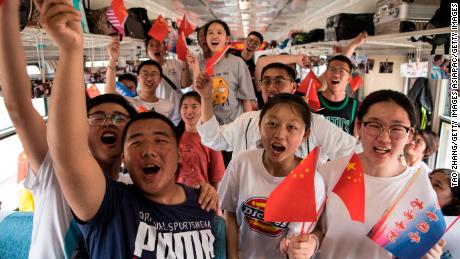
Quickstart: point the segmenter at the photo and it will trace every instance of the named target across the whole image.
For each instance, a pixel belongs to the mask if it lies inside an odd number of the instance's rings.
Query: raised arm
[[[368,35],[366,31],[362,32],[356,37],[351,40],[344,51],[341,53],[349,58],[351,58],[356,48],[360,46],[364,43],[366,42]]]
[[[31,99],[31,85],[26,70],[26,64],[19,29],[19,0],[11,0],[9,1],[4,1],[0,8],[0,77],[5,104],[10,118],[15,128],[30,163],[31,168],[35,173],[39,171],[39,167],[48,151],[48,147],[46,139],[46,124],[38,112],[34,109]]]
[[[290,64],[294,64],[292,63],[298,64],[302,67],[304,68],[310,66],[310,59],[308,56],[300,54],[296,54],[298,55],[280,55],[266,56],[259,58],[256,64],[255,75],[254,75],[256,82],[260,89],[260,83],[262,71],[265,66],[269,64],[277,62],[277,63]]]
[[[192,77],[190,71],[189,65],[187,61],[188,60],[185,60],[182,65],[180,82],[181,84],[181,88],[185,88],[189,86],[193,83]]]
[[[108,47],[109,63],[107,67],[106,74],[105,93],[116,93],[116,66],[118,57],[120,53],[120,43],[117,38],[114,37]]]
[[[195,90],[200,94],[201,100],[201,120],[203,123],[206,122],[211,119],[214,115],[212,101],[212,93],[213,89],[212,82],[212,77],[211,77],[205,73],[207,72],[201,72],[197,77],[195,86]]]
[[[83,38],[80,14],[73,7],[69,0],[45,0],[41,6],[40,0],[34,0],[40,11],[40,23],[59,46],[60,56],[50,106],[48,132],[48,144],[56,175],[62,191],[71,209],[79,219],[86,221],[92,218],[96,213],[103,199],[105,190],[105,179],[102,171],[96,161],[89,153],[85,97],[85,91],[83,79]]]

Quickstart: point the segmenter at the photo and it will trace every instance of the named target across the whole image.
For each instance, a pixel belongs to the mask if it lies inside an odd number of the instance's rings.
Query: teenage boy
[[[327,87],[324,91],[318,92],[318,96],[321,106],[317,113],[322,115],[344,131],[351,135],[354,135],[354,124],[358,108],[358,101],[348,96],[345,91],[347,86],[351,79],[352,63],[348,57],[342,55],[338,55],[333,57],[328,61],[328,65],[325,74],[325,78]]]
[[[214,240],[213,221],[213,213],[202,211],[199,206],[197,193],[193,190],[175,183],[175,174],[180,157],[174,125],[164,116],[158,113],[146,112],[132,118],[125,127],[122,138],[123,150],[122,159],[133,181],[133,185],[118,183],[106,178],[97,162],[87,151],[89,147],[86,141],[88,133],[79,126],[86,122],[84,91],[80,87],[83,83],[83,38],[80,15],[68,0],[47,0],[43,2],[35,1],[40,12],[40,23],[47,32],[58,44],[60,51],[60,61],[50,105],[49,124],[47,134],[49,148],[59,185],[73,213],[79,222],[92,258],[125,258],[142,257],[157,258],[194,256],[210,258],[215,257],[213,247]]]

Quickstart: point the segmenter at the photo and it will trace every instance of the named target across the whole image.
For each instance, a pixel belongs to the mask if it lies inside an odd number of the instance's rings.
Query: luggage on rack
[[[148,18],[147,14],[147,10],[144,8],[131,8],[129,9],[128,10],[128,15],[127,19],[125,23],[125,30],[126,36],[139,39],[145,39],[152,25],[151,24]]]
[[[314,29],[307,33],[303,32],[295,33],[291,36],[294,40],[292,45],[299,45],[304,44],[321,41],[324,41],[325,34],[324,29]]]
[[[439,0],[415,0],[410,1],[400,0],[379,0],[377,3],[377,8],[374,16],[375,34],[379,35],[392,33],[407,32],[411,31],[422,30],[431,18],[439,6],[440,2]]]
[[[106,13],[109,7],[99,9],[95,10],[87,10],[86,12],[88,25],[90,32],[94,34],[107,35],[116,35],[119,33],[118,32],[114,26],[110,23]]]
[[[330,17],[327,20],[325,32],[325,41],[335,41],[352,39],[365,30],[369,35],[374,35],[373,13],[352,14],[348,13],[341,13]]]

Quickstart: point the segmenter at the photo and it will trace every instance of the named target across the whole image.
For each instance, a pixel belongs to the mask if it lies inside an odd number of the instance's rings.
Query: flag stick
[[[445,233],[447,233],[452,226],[460,219],[460,215],[458,216],[457,216],[455,220],[446,228]]]

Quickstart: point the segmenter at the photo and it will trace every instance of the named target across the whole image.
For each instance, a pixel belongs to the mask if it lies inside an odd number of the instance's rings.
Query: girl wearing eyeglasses
[[[367,234],[380,218],[390,203],[403,189],[414,174],[415,169],[405,166],[399,162],[398,157],[403,153],[405,145],[411,143],[416,119],[415,109],[410,101],[404,94],[390,90],[382,90],[371,93],[364,99],[358,112],[355,126],[363,148],[363,152],[359,154],[364,171],[365,191],[365,219],[364,223],[352,221],[346,208],[339,197],[334,194],[330,195],[324,212],[321,219],[321,228],[325,235],[320,249],[322,258],[364,258],[371,259],[392,258],[392,255],[368,238]],[[327,163],[319,169],[328,190],[337,180],[348,161],[349,157],[344,157]],[[439,258],[445,241],[441,241],[429,251],[427,258]],[[427,176],[425,186],[414,186],[410,188],[425,188],[434,198],[436,194],[432,188]]]

